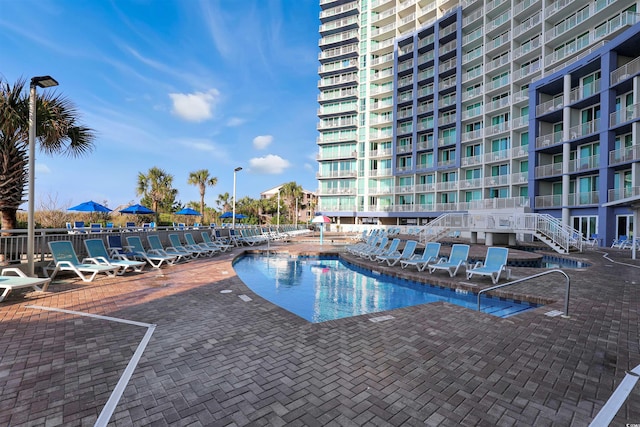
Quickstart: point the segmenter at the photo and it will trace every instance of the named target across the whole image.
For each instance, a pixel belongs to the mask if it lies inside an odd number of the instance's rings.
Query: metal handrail
[[[565,277],[566,281],[565,310],[563,317],[569,317],[568,311],[569,307],[570,281],[569,276],[563,271],[558,269],[554,269],[523,278],[510,282],[484,289],[479,291],[478,294],[477,301],[478,311],[482,310],[481,309],[481,303],[480,298],[482,293],[491,291],[500,288],[523,282],[534,278],[553,273],[560,273]]]

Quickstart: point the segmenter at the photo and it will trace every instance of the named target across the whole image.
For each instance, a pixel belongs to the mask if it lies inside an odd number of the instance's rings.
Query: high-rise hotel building
[[[618,235],[631,233],[634,204],[640,197],[640,58],[639,0],[320,0],[318,162],[318,210],[342,223],[422,224],[446,212],[501,211],[549,213],[589,236],[596,232],[605,244]]]

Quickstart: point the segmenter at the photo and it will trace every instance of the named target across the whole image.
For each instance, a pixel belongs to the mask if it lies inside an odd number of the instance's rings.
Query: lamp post
[[[28,222],[27,245],[27,273],[29,277],[34,277],[35,228],[35,219],[34,214],[35,206],[34,202],[35,186],[35,150],[36,128],[36,86],[43,88],[57,86],[58,82],[50,76],[32,77],[30,84],[29,113],[29,127],[28,131],[29,147],[28,172]]]
[[[237,167],[234,169],[233,184],[233,201],[232,222],[232,229],[236,230],[235,229],[236,206],[236,176],[237,172],[241,171],[243,167]]]
[[[279,232],[280,220],[280,188],[278,189],[277,200],[277,226]]]

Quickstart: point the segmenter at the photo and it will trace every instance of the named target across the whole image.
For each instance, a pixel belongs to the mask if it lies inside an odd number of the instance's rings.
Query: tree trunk
[[[17,221],[17,209],[6,208],[1,211],[1,229],[4,230],[15,229]],[[3,231],[1,235],[10,235],[12,234]]]

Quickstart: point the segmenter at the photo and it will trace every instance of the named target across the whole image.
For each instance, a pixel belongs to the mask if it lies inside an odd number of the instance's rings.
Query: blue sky
[[[138,173],[158,166],[173,175],[180,202],[199,201],[199,189],[186,183],[190,172],[205,168],[218,179],[218,185],[207,190],[206,204],[213,207],[219,193],[233,193],[233,168],[244,167],[237,175],[236,196],[258,198],[260,192],[293,180],[308,190],[316,191],[318,44],[319,7],[317,0],[121,0],[114,1],[51,0],[0,0],[0,78],[12,84],[19,79],[49,74],[61,84],[54,89],[74,102],[81,115],[81,123],[97,131],[96,149],[83,158],[52,157],[36,153],[36,208],[44,200],[53,200],[61,209],[89,200],[106,203],[112,208],[138,200],[135,191]]]

